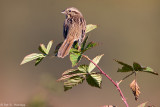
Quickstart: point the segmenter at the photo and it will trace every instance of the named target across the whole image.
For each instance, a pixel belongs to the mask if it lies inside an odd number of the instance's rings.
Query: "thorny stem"
[[[126,99],[123,94],[119,86],[119,84],[112,80],[111,77],[108,76],[98,65],[91,60],[88,56],[84,55],[81,55],[92,63],[99,69],[101,73],[107,77],[116,87],[119,92],[121,97],[122,97],[123,102],[125,103],[126,107],[130,107],[129,106],[127,102]]]

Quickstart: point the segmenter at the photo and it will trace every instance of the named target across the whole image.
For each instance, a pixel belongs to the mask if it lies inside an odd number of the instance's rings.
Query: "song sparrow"
[[[63,58],[68,55],[71,48],[74,42],[77,41],[79,46],[78,49],[82,48],[81,47],[81,44],[83,41],[85,37],[86,23],[85,19],[83,17],[82,13],[77,9],[73,7],[69,8],[68,8],[62,12],[62,13],[66,15],[66,18],[64,22],[63,29],[63,33],[64,39],[65,39],[63,43],[58,51],[58,52],[57,56]]]

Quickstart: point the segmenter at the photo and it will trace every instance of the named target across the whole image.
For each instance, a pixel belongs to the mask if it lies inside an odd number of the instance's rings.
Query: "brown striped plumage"
[[[70,50],[72,46],[75,41],[78,41],[79,48],[80,50],[81,42],[82,44],[84,37],[85,39],[86,22],[81,13],[78,9],[71,7],[72,8],[68,8],[62,12],[62,13],[66,15],[66,18],[64,22],[63,29],[63,35],[65,39],[63,43],[58,51],[58,52],[57,56],[63,58],[68,55]]]

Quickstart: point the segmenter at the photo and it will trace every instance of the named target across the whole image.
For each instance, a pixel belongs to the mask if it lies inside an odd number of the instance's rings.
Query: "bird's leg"
[[[78,51],[80,51],[81,50],[81,46],[78,46]]]
[[[82,41],[81,37],[78,41],[78,51],[81,51],[81,47]]]

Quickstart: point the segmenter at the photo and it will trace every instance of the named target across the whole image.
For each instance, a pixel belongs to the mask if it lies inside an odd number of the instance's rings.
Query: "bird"
[[[65,20],[63,26],[63,31],[64,41],[60,47],[58,51],[57,57],[62,58],[66,57],[69,53],[72,46],[75,41],[79,42],[78,43],[78,50],[82,49],[81,48],[81,45],[85,37],[86,26],[86,22],[82,14],[78,9],[74,7],[69,7],[71,8],[68,8],[61,12],[61,13],[65,15]]]

